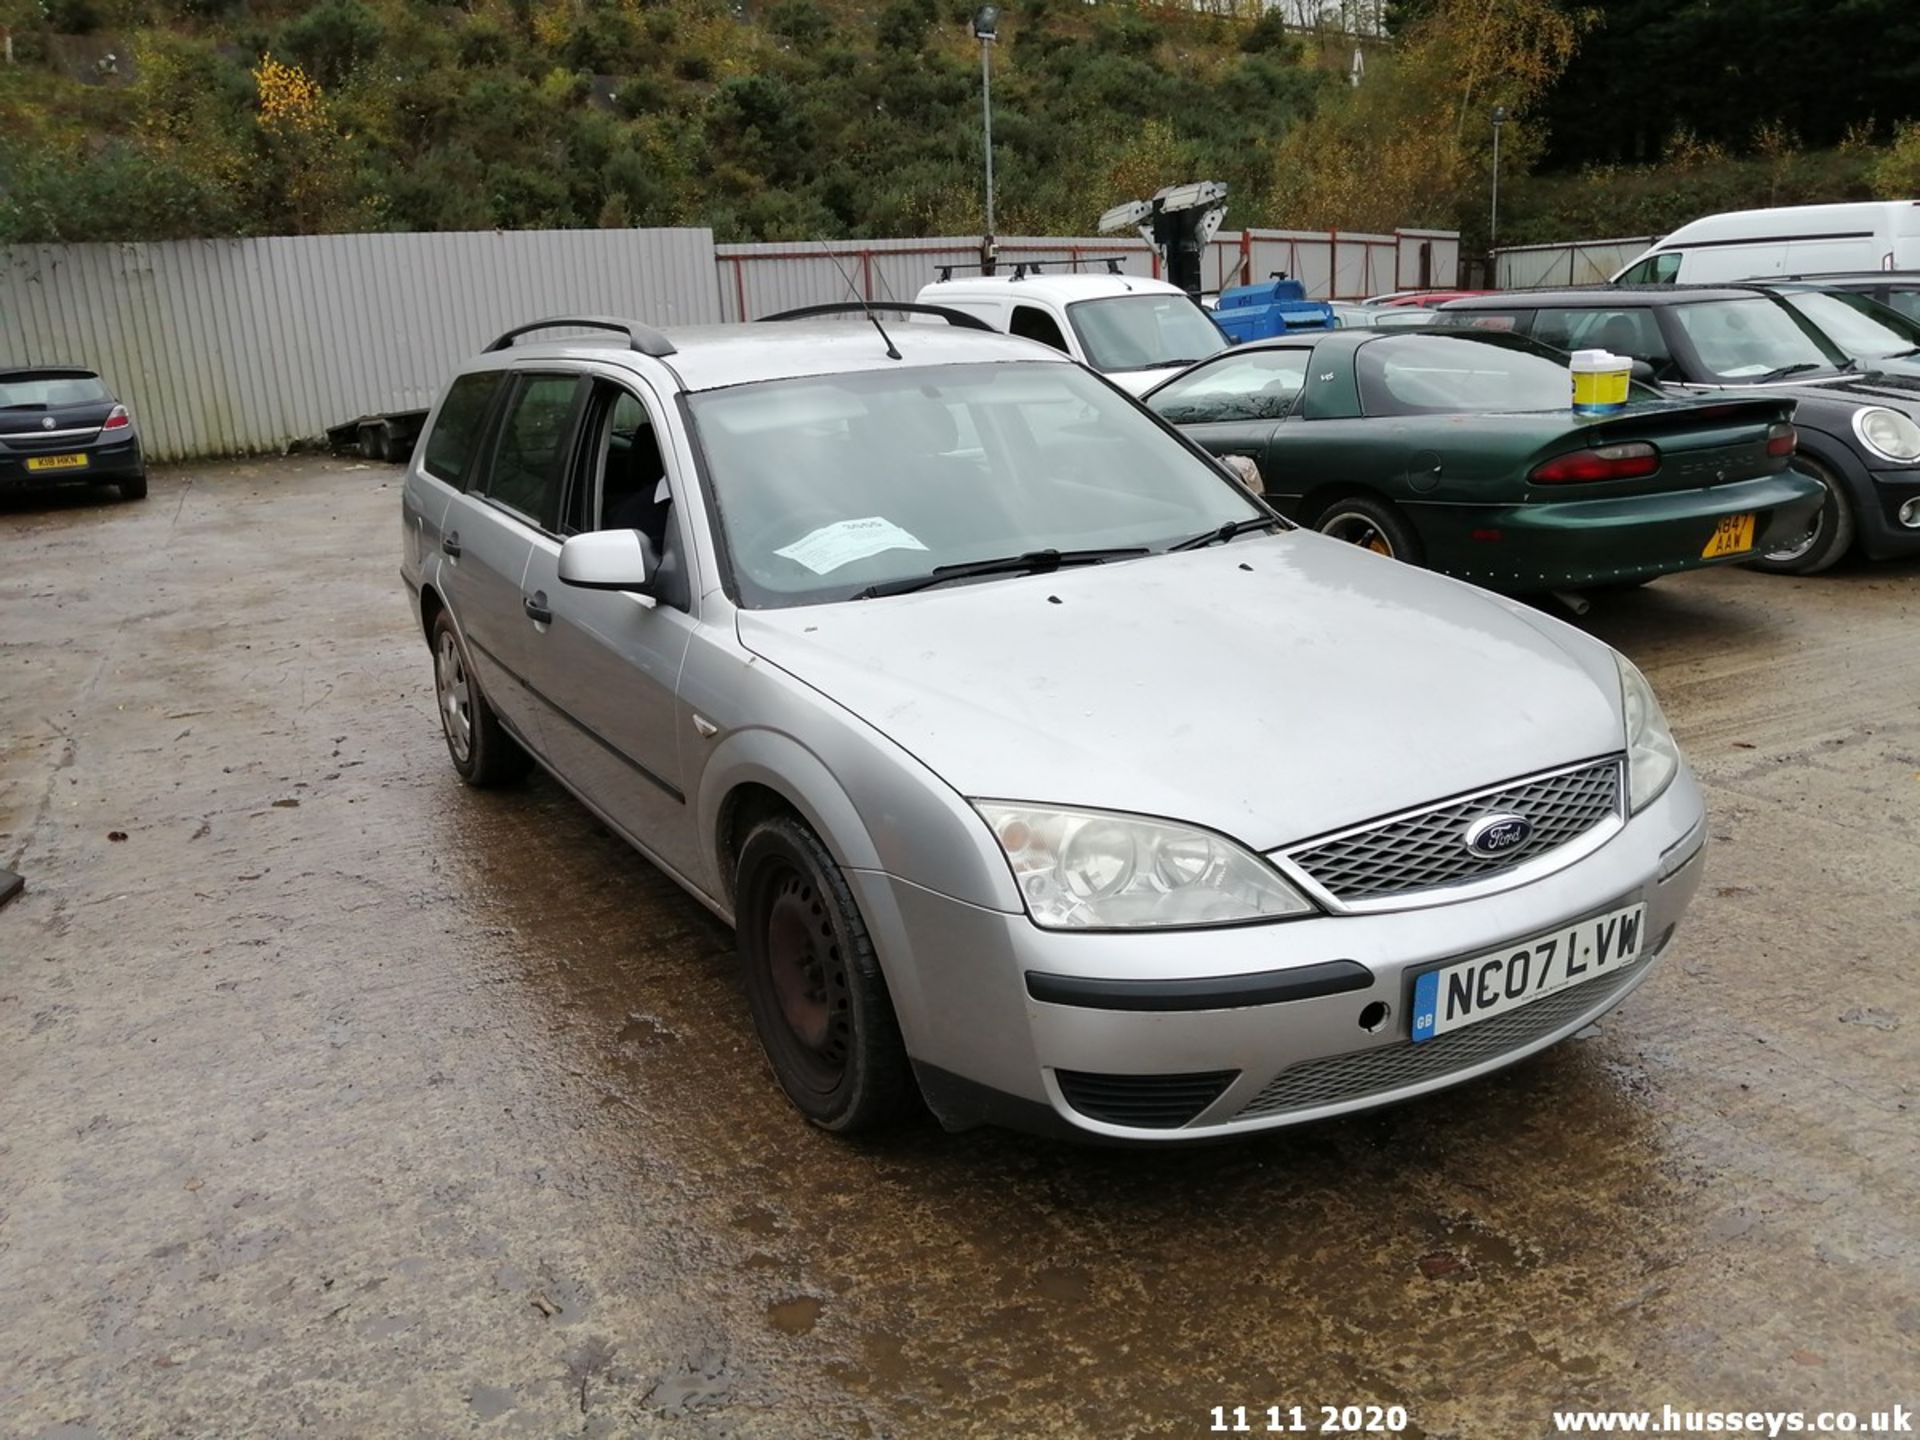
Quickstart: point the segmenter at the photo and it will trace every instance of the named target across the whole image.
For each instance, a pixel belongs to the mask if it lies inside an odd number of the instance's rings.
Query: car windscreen
[[[110,400],[109,392],[97,377],[87,372],[72,371],[9,376],[0,379],[0,409],[49,409],[72,405],[97,403]]]
[[[1491,332],[1472,334],[1415,333],[1382,337],[1361,345],[1354,356],[1362,407],[1370,415],[1537,411],[1569,407],[1571,400],[1571,383],[1565,358],[1515,336]]]
[[[1671,306],[1671,318],[1694,353],[1693,381],[1749,383],[1838,370],[1847,358],[1829,342],[1821,340],[1785,304],[1768,296],[1756,295],[1749,298],[1695,301]]]
[[[1862,360],[1913,355],[1920,346],[1920,325],[1863,295],[1844,292],[1783,291],[1780,297],[1851,358]]]
[[[1142,293],[1076,302],[1067,307],[1067,315],[1089,362],[1095,369],[1105,372],[1180,367],[1214,355],[1228,346],[1229,341],[1200,305],[1184,294]]]
[[[1157,548],[1263,513],[1233,481],[1098,378],[1073,364],[1041,361],[889,369],[741,385],[692,395],[687,405],[739,600],[751,608],[850,600],[869,586],[929,575],[937,568],[1045,550]]]
[[[1282,419],[1289,413],[1303,388],[1311,352],[1307,346],[1278,349],[1236,349],[1165,383],[1145,400],[1150,408],[1173,424],[1216,423],[1250,420]]]

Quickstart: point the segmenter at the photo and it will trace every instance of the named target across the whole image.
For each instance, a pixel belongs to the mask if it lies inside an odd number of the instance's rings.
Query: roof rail
[[[676,353],[676,348],[664,333],[638,322],[603,316],[568,317],[549,318],[516,327],[503,333],[485,348],[483,353],[493,353],[511,348],[516,338],[527,333],[554,328],[580,328],[600,330],[624,334],[632,351],[656,358],[666,357]]]
[[[1022,280],[1029,274],[1041,274],[1043,266],[1072,267],[1069,273],[1080,273],[1079,266],[1104,264],[1108,275],[1120,275],[1125,273],[1119,268],[1130,256],[1070,256],[1015,262],[1011,279]],[[956,270],[985,270],[986,266],[979,262],[951,262],[936,265],[937,279],[942,282],[951,281]],[[996,266],[1005,264],[1005,261],[995,261]]]
[[[993,332],[993,327],[977,316],[943,306],[891,301],[844,302],[803,307],[761,317],[759,323],[799,320],[838,314],[867,314],[873,310],[927,315],[944,319],[953,327]]]

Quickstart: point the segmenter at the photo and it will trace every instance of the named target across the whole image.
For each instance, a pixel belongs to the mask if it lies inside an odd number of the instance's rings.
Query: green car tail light
[[[1643,442],[1632,442],[1570,452],[1542,463],[1529,474],[1530,481],[1539,484],[1583,483],[1648,477],[1656,473],[1660,467],[1659,452],[1653,445]]]
[[[1790,424],[1779,422],[1769,427],[1766,452],[1771,457],[1787,457],[1793,455],[1797,448],[1797,430]]]

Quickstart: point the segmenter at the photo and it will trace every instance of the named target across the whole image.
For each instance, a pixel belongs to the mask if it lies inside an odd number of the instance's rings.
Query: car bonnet
[[[739,612],[741,643],[872,725],[964,795],[1121,810],[1197,822],[1262,850],[1528,774],[1622,749],[1618,672],[1607,647],[1513,601],[1302,531],[1190,552],[839,604]]]

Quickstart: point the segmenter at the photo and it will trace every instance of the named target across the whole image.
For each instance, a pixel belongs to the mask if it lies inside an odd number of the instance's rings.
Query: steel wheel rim
[[[1805,559],[1826,532],[1826,505],[1834,496],[1834,490],[1824,475],[1814,472],[1811,477],[1819,482],[1824,495],[1820,495],[1820,508],[1812,513],[1812,524],[1799,540],[1788,541],[1785,545],[1774,545],[1770,551],[1763,551],[1760,558],[1773,564],[1788,564]],[[1807,474],[1811,468],[1803,466],[1800,474]]]
[[[1825,499],[1815,515],[1812,525],[1799,539],[1764,552],[1762,558],[1772,563],[1791,563],[1802,559],[1814,549],[1821,537],[1825,527],[1825,514],[1826,504]]]
[[[1377,554],[1392,558],[1395,552],[1390,541],[1373,517],[1357,512],[1338,512],[1320,523],[1320,532],[1331,538],[1353,544]]]
[[[830,1094],[841,1082],[850,1055],[852,1033],[850,999],[841,949],[824,899],[812,881],[795,868],[783,865],[771,883],[771,896],[764,928],[766,967],[776,1014],[790,1042],[784,1047],[810,1090]]]
[[[463,763],[470,757],[472,740],[471,690],[461,655],[454,637],[450,631],[441,635],[435,658],[436,688],[443,729],[455,759]]]

